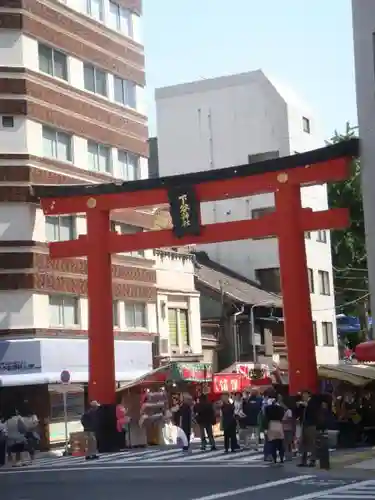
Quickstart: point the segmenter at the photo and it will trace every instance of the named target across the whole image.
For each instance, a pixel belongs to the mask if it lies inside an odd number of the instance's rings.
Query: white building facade
[[[371,311],[375,311],[375,226],[374,222],[375,206],[375,199],[373,193],[373,188],[375,180],[375,174],[373,166],[375,155],[375,107],[374,100],[375,78],[374,67],[375,45],[375,3],[370,0],[352,0],[353,33],[355,64],[356,92],[358,115],[359,134],[361,142],[361,164],[362,196],[365,219],[367,258],[371,307]]]
[[[194,278],[195,274],[193,255],[172,250],[154,250],[156,261],[157,298],[157,330],[159,334],[159,353],[161,360],[171,359],[200,360],[202,356],[202,345],[200,315],[200,294],[196,291]]]
[[[161,176],[193,172],[239,165],[274,155],[284,156],[322,147],[324,143],[311,111],[290,92],[266,77],[261,70],[248,73],[194,82],[156,90],[159,169]],[[311,291],[311,300],[314,324],[316,328],[316,350],[318,363],[336,363],[338,359],[332,268],[329,230],[306,235],[306,249]],[[277,239],[271,238],[208,245],[204,247],[212,259],[252,279],[257,279],[265,286],[276,290],[279,285],[279,265]],[[264,194],[251,197],[204,204],[202,208],[203,222],[210,223],[258,217],[274,207],[274,194]],[[327,209],[327,187],[321,185],[302,189],[302,201],[304,206],[319,210]]]
[[[49,423],[47,434],[51,441],[60,441],[64,432],[62,406],[58,386],[61,370],[70,370],[72,383],[68,401],[69,431],[74,431],[84,407],[84,388],[88,380],[88,324],[87,269],[85,259],[67,259],[50,261],[47,242],[74,239],[87,233],[85,216],[44,217],[38,201],[33,195],[32,184],[80,184],[147,179],[148,133],[144,94],[145,79],[144,52],[140,36],[142,20],[141,0],[107,0],[36,0],[24,11],[21,2],[5,0],[0,9],[0,332],[0,407],[20,404],[17,398],[28,399],[41,420]],[[153,344],[159,333],[169,340],[168,317],[175,314],[178,346],[182,354],[186,351],[201,353],[199,308],[190,269],[183,271],[189,264],[177,259],[166,260],[150,250],[113,256],[113,317],[117,383],[128,382],[144,375],[154,367]],[[124,233],[154,229],[157,215],[154,209],[144,210],[127,210],[113,213],[112,231]],[[165,318],[158,318],[158,304],[166,302]],[[161,274],[161,287],[158,293],[159,266]]]

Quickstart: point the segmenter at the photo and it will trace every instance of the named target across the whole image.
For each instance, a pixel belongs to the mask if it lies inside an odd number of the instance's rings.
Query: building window
[[[276,293],[277,294],[281,292],[281,288],[280,269],[278,268],[268,268],[264,269],[259,269],[255,270],[255,275],[258,282],[260,283],[261,287],[270,292]]]
[[[304,117],[302,119],[303,131],[306,133],[310,134],[311,130],[310,120],[308,118]]]
[[[334,346],[333,326],[332,322],[322,322],[323,343],[324,346]]]
[[[103,21],[104,17],[103,0],[86,0],[86,11],[88,15],[99,21]]]
[[[317,232],[317,242],[326,243],[327,243],[327,232],[324,230],[320,230],[318,231]]]
[[[111,173],[111,156],[110,147],[90,141],[88,141],[88,166],[89,170],[107,173]]]
[[[122,7],[115,2],[109,1],[110,8],[109,13],[109,27],[114,30],[118,31],[125,35],[129,37],[133,37],[133,33],[132,14],[130,10]]]
[[[168,310],[168,315],[169,333],[170,345],[173,347],[182,345],[185,346],[190,346],[189,326],[188,309],[178,309],[172,308]]]
[[[44,73],[48,74],[54,77],[62,79],[68,81],[67,57],[64,53],[60,51],[42,44],[39,44],[38,48],[39,64],[39,70]]]
[[[75,239],[76,235],[76,220],[74,216],[46,216],[45,221],[45,227],[46,239],[48,242],[63,241]]]
[[[319,344],[317,330],[317,323],[318,322],[314,321],[312,323],[313,328],[314,342],[315,346],[318,346]]]
[[[190,346],[189,328],[188,315],[188,311],[185,309],[180,309],[179,312],[179,321],[180,337],[182,341],[183,346]]]
[[[310,241],[311,237],[311,233],[312,232],[309,231],[305,232],[305,239],[309,239]]]
[[[98,94],[102,96],[107,97],[108,94],[107,89],[107,74],[103,71],[92,65],[88,64],[84,64],[84,86],[85,90]]]
[[[319,270],[318,272],[319,280],[320,294],[323,295],[330,295],[330,286],[329,273],[326,271]]]
[[[49,298],[49,303],[50,325],[53,326],[61,326],[68,327],[75,326],[79,325],[79,302],[77,297],[58,295],[51,295]]]
[[[119,174],[121,179],[123,179],[127,181],[131,181],[139,179],[139,157],[135,154],[124,151],[118,151]]]
[[[141,303],[135,302],[133,303],[125,303],[125,323],[127,328],[147,328],[147,324],[146,303]]]
[[[314,294],[315,291],[314,286],[314,274],[313,269],[308,268],[308,274],[309,288],[310,294]]]
[[[2,127],[5,128],[14,128],[14,116],[2,116]]]
[[[258,219],[267,214],[272,213],[275,211],[275,207],[274,206],[272,207],[266,207],[252,210],[251,215],[253,220],[254,219]],[[272,238],[276,237],[274,236],[264,236],[266,237],[256,238],[252,238],[255,240]]]
[[[136,83],[114,76],[114,93],[116,102],[135,109],[136,107]]]
[[[113,326],[117,328],[119,327],[119,301],[115,300],[114,302],[113,300]]]
[[[43,126],[42,130],[43,142],[43,153],[45,157],[52,158],[56,159],[60,161],[66,161],[71,162],[73,161],[72,146],[72,136],[64,132],[59,131],[49,127]]]

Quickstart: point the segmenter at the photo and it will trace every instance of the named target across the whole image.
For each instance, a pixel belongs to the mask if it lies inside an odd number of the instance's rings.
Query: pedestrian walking
[[[222,426],[224,434],[224,443],[225,453],[229,453],[229,446],[233,454],[236,451],[238,447],[236,432],[237,428],[237,423],[234,412],[234,404],[229,402],[229,394],[225,393],[222,396],[222,404],[221,408],[222,420]]]
[[[264,412],[265,418],[265,430],[270,451],[273,461],[276,465],[278,456],[281,464],[284,462],[284,457],[285,453],[284,446],[284,433],[283,426],[284,410],[281,405],[274,400],[273,402],[267,405]]]
[[[6,421],[7,443],[7,451],[8,459],[12,466],[16,467],[24,465],[30,462],[29,454],[27,448],[27,441],[26,436],[27,430],[22,415],[16,410],[14,410],[11,415]]]
[[[186,436],[188,445],[183,446],[183,451],[185,452],[189,451],[191,434],[192,433],[193,415],[193,400],[190,394],[186,393],[183,397],[183,401],[179,408],[178,413],[177,411],[176,417],[178,424],[178,426],[182,429]]]
[[[316,463],[316,448],[317,426],[319,422],[320,410],[321,405],[317,396],[313,396],[309,391],[305,391],[302,395],[302,401],[298,404],[303,410],[301,420],[301,439],[300,443],[301,463],[297,465],[300,467],[315,467]]]
[[[295,438],[296,428],[296,421],[292,409],[292,405],[291,401],[285,398],[281,398],[280,404],[285,411],[284,416],[282,421],[284,433],[284,439],[285,459],[289,461],[293,459],[293,446]]]
[[[6,465],[7,448],[7,439],[8,437],[7,432],[7,428],[4,420],[1,416],[0,419],[0,467],[2,467]]]
[[[25,436],[26,440],[26,448],[29,454],[31,463],[33,460],[34,462],[36,450],[39,448],[40,441],[39,426],[39,422],[38,418],[34,412],[30,411],[26,411],[23,420],[26,430]]]
[[[81,422],[84,430],[85,442],[85,456],[86,460],[93,460],[99,458],[96,434],[98,429],[98,410],[100,406],[97,401],[92,401],[90,404],[90,408],[82,415]]]
[[[216,422],[216,417],[214,408],[212,403],[208,401],[207,395],[203,393],[200,397],[199,401],[194,407],[194,411],[195,419],[198,425],[199,425],[201,442],[201,449],[205,450],[207,445],[206,434],[207,433],[208,440],[212,451],[216,450],[216,446],[215,441],[213,434],[213,426]]]
[[[256,389],[252,389],[251,393],[246,392],[244,393],[242,410],[245,415],[243,420],[245,429],[245,448],[250,447],[253,441],[256,451],[258,449],[260,441],[259,421],[258,420],[259,414],[262,409],[262,399]]]

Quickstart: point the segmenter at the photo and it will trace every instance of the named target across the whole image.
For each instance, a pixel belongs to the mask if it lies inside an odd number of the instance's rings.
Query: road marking
[[[266,489],[275,487],[289,483],[296,482],[312,478],[315,476],[310,475],[308,476],[299,476],[291,477],[284,479],[259,484],[235,490],[232,490],[201,497],[197,497],[190,500],[214,500],[240,495],[244,493]]]
[[[351,483],[347,485],[334,488],[332,488],[317,492],[291,497],[284,500],[306,500],[322,498],[349,498],[353,499],[358,498],[367,498],[359,496],[355,493],[353,493],[349,496],[350,490],[354,490],[357,488],[362,488],[368,486],[374,486],[375,482],[373,479],[355,483]],[[338,496],[331,496],[332,494],[334,495],[337,493],[343,493]],[[372,493],[372,499],[374,496]],[[348,495],[344,494],[348,493]]]
[[[250,464],[252,465],[244,464],[206,464],[202,463],[192,464],[172,464],[165,463],[158,465],[111,465],[83,466],[43,468],[44,467],[36,468],[21,468],[5,470],[0,471],[0,476],[14,474],[60,472],[90,471],[105,470],[141,469],[147,470],[148,469],[164,469],[168,468],[173,469],[200,468],[198,469],[207,468],[211,469],[224,468],[240,468],[244,469],[253,468],[268,468],[268,466],[263,464]]]

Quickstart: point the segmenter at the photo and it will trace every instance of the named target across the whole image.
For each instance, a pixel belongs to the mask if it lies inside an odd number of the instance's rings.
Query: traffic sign
[[[62,384],[68,384],[70,383],[71,375],[69,371],[67,370],[63,370],[60,375],[60,380]]]

